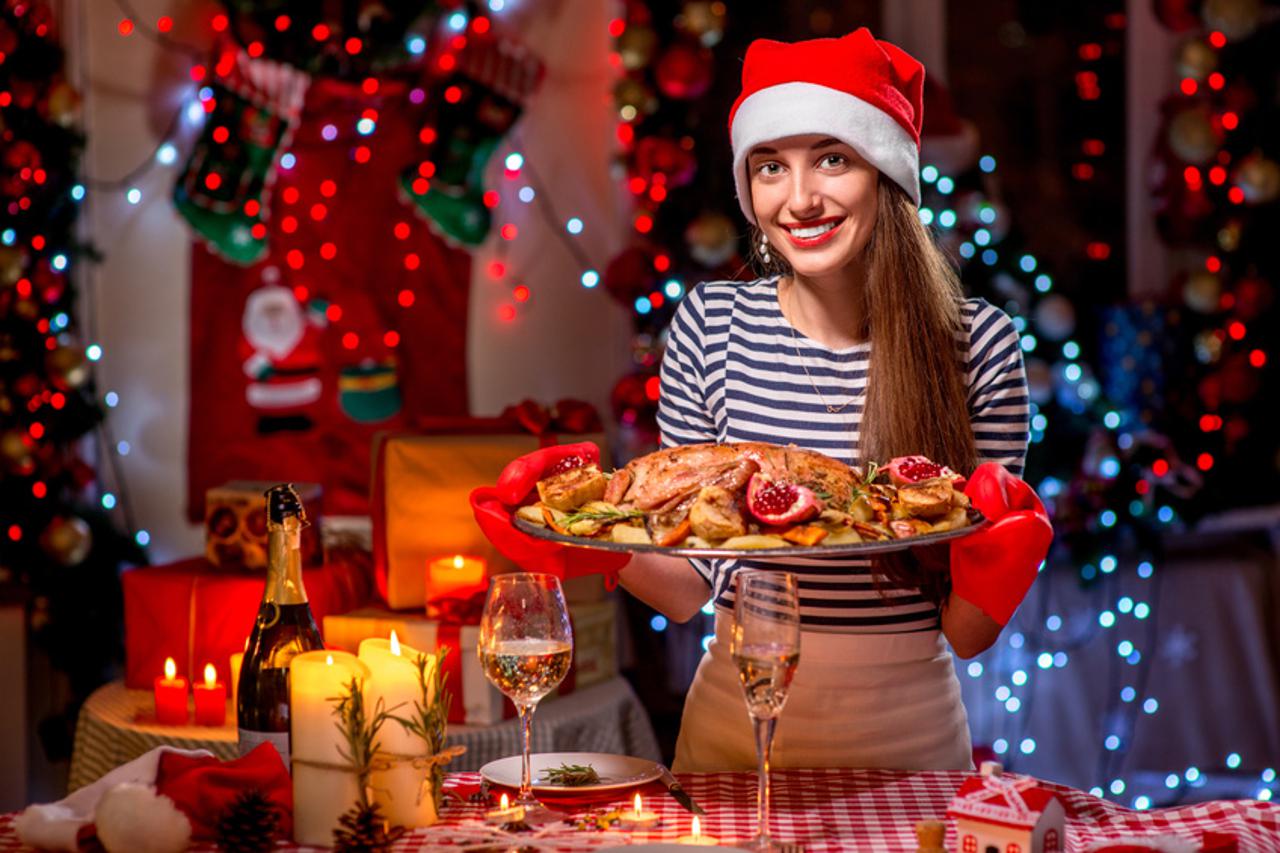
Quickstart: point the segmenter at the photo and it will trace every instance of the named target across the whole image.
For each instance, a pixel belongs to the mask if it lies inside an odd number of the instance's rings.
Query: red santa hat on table
[[[924,71],[922,64],[893,44],[877,39],[864,27],[843,37],[787,43],[763,39],[754,41],[747,50],[742,75],[742,91],[732,108],[729,123],[734,159],[734,176],[738,200],[746,218],[754,224],[746,159],[755,146],[790,136],[822,133],[843,141],[920,203],[919,157]]]

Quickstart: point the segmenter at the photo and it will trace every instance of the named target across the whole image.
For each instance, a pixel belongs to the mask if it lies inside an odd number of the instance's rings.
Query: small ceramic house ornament
[[[983,762],[981,776],[966,781],[951,802],[947,814],[956,821],[957,835],[956,853],[1062,853],[1065,844],[1063,807],[1054,794],[1031,777],[1004,776],[999,762]]]

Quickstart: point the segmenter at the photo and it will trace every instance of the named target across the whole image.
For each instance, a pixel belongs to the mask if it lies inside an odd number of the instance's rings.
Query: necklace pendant
[[[843,407],[837,407],[827,404],[826,408],[828,412],[834,414],[839,412]]]

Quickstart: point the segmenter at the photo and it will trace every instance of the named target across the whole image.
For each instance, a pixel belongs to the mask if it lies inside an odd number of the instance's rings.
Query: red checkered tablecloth
[[[779,841],[799,843],[805,851],[915,851],[914,823],[924,819],[943,819],[952,796],[971,774],[949,771],[822,770],[777,770],[773,775],[772,833]],[[1277,853],[1280,849],[1280,804],[1256,801],[1217,801],[1171,809],[1134,811],[1071,788],[1045,783],[1061,800],[1067,815],[1067,851],[1083,851],[1101,840],[1173,834],[1198,845],[1205,830],[1229,833],[1237,838],[1240,853]],[[396,845],[395,851],[460,851],[498,846],[515,838],[483,824],[484,807],[466,798],[480,787],[477,773],[452,773],[446,784],[449,795],[441,824],[412,832]],[[519,837],[522,846],[551,851],[578,851],[649,842],[671,842],[690,832],[691,816],[657,785],[644,786],[645,808],[660,813],[662,823],[650,832],[582,831],[566,823],[551,824]],[[695,801],[707,810],[702,831],[727,845],[748,840],[755,830],[755,776],[750,773],[681,774],[681,782]],[[563,812],[569,821],[630,803],[635,789],[587,804],[563,805]],[[21,850],[12,828],[13,815],[0,816],[0,852]],[[954,849],[954,830],[948,828],[948,849]]]

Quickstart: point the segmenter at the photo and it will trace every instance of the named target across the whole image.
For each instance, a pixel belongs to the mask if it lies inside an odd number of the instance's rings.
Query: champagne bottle
[[[242,757],[262,742],[272,742],[289,769],[290,765],[290,663],[297,653],[323,648],[322,640],[309,606],[303,582],[301,566],[300,533],[306,522],[305,512],[299,497],[291,484],[273,486],[266,494],[268,525],[268,564],[264,594],[242,663],[238,685],[237,721],[239,733],[239,751]]]

